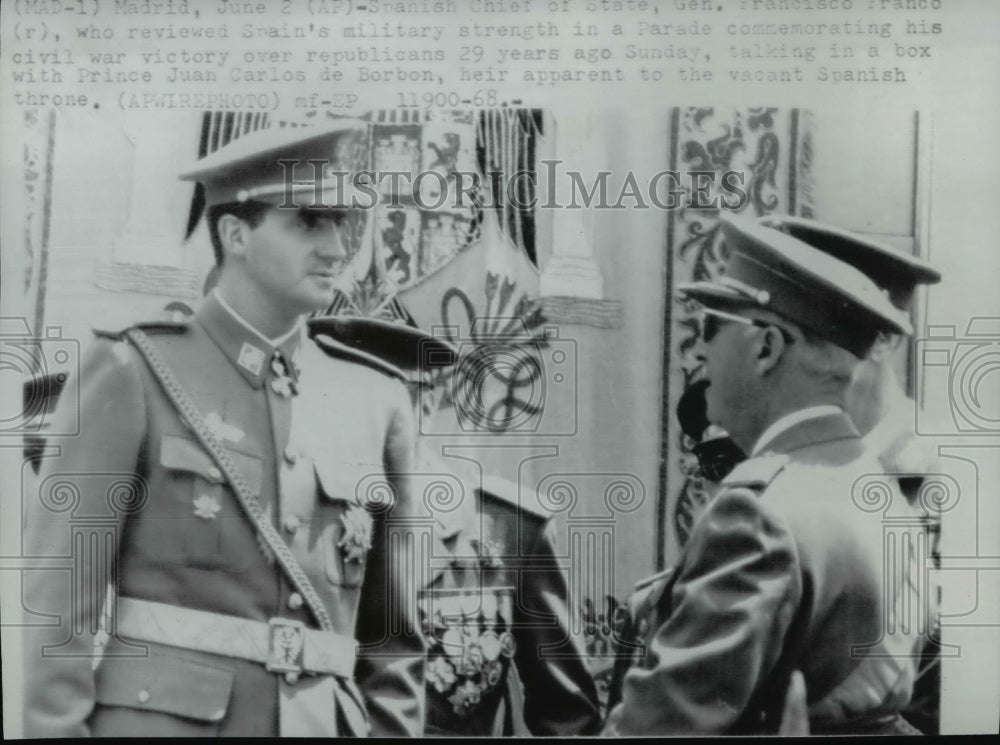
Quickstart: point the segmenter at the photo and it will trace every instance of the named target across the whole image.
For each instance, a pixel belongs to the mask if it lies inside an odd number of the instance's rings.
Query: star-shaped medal
[[[193,500],[195,516],[205,519],[215,519],[217,513],[221,510],[221,506],[214,495],[203,494]]]
[[[346,562],[356,561],[362,562],[372,545],[371,541],[373,522],[371,515],[364,509],[357,505],[352,505],[340,518],[344,527],[344,533],[337,545],[344,549],[344,558]]]

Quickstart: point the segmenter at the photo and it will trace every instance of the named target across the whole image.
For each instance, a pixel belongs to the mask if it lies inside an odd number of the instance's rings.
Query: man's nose
[[[330,230],[324,232],[317,238],[316,247],[315,249],[318,255],[326,259],[337,260],[342,260],[346,258],[347,254],[346,246],[344,244],[344,237],[339,228],[332,226]]]
[[[706,361],[706,354],[705,343],[700,334],[695,342],[692,352],[694,359],[702,366]]]

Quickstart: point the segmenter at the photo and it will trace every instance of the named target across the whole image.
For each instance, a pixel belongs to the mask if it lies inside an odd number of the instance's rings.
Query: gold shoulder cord
[[[202,444],[215,460],[231,486],[241,506],[253,525],[277,558],[282,568],[295,587],[303,596],[321,629],[328,631],[334,631],[332,622],[317,592],[287,545],[268,520],[255,496],[251,493],[244,477],[230,457],[226,449],[205,426],[201,413],[190,399],[145,333],[141,329],[131,328],[124,334],[139,351],[170,400]]]

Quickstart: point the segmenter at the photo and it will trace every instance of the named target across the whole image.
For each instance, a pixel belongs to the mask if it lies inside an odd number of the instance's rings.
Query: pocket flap
[[[366,504],[374,497],[395,497],[380,465],[360,463],[348,463],[325,459],[313,459],[318,484],[323,494],[330,500]]]
[[[234,678],[232,671],[187,659],[159,653],[151,648],[147,658],[105,658],[98,668],[96,700],[100,704],[161,712],[206,722],[220,722],[226,717],[232,690]]]
[[[161,443],[160,464],[169,469],[193,472],[211,483],[220,484],[225,483],[226,479],[212,457],[197,441],[173,435],[164,435]],[[262,466],[260,457],[229,449],[229,454],[246,481],[253,494],[259,494],[262,474]]]

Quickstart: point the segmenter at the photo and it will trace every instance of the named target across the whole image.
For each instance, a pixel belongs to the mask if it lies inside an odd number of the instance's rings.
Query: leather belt
[[[116,618],[118,634],[128,638],[262,663],[270,671],[294,675],[301,673],[330,674],[353,679],[357,647],[355,639],[338,633],[308,628],[298,620],[273,618],[265,622],[138,599],[122,597],[118,601]]]

